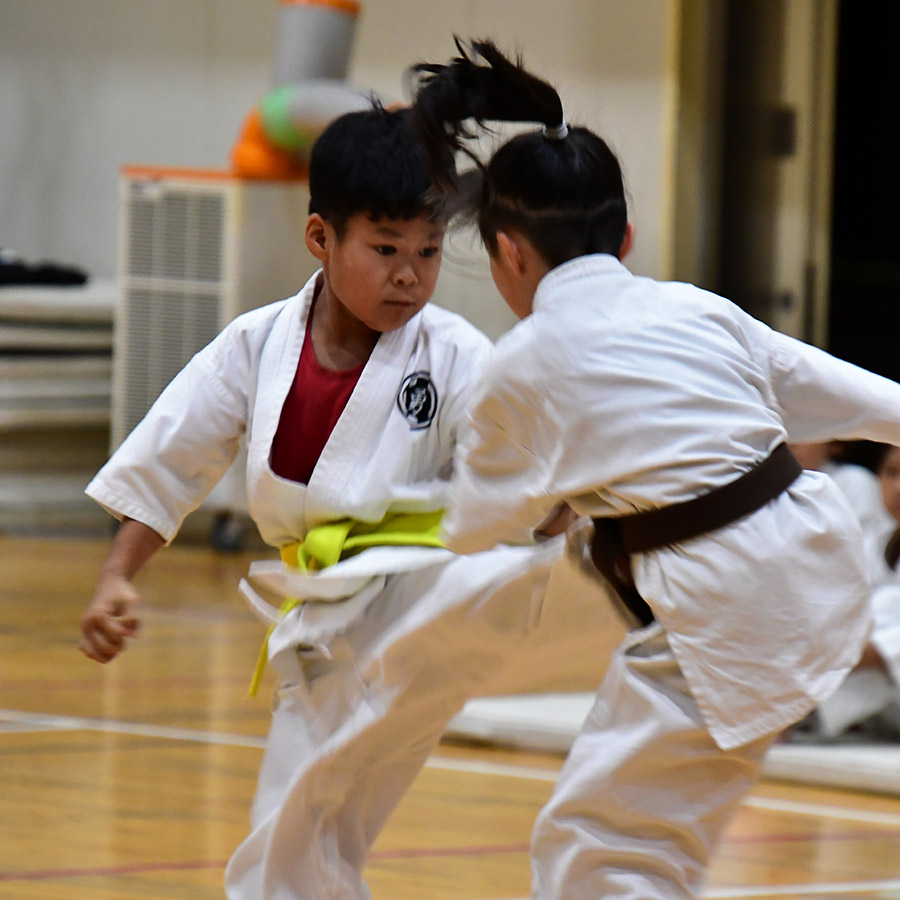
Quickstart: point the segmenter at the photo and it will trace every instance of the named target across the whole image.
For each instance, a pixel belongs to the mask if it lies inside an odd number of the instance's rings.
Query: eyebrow
[[[398,239],[403,239],[406,235],[386,225],[378,225],[377,232],[380,236]],[[431,242],[436,242],[442,238],[443,232],[438,229],[428,234],[427,240]]]

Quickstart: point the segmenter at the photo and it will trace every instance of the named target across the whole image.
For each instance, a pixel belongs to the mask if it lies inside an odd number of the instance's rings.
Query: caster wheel
[[[224,512],[216,515],[210,531],[210,542],[214,549],[223,554],[233,554],[241,551],[245,544],[248,525],[244,518],[233,513]]]

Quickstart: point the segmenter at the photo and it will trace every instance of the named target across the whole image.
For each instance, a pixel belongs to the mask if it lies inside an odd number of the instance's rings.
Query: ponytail
[[[511,63],[491,41],[472,41],[471,48],[487,65],[481,64],[470,56],[458,37],[455,43],[460,55],[446,65],[424,63],[413,67],[412,71],[417,80],[415,110],[417,122],[432,160],[435,165],[435,181],[439,186],[448,187],[453,181],[454,168],[452,164],[453,151],[465,149],[464,140],[476,136],[462,124],[472,118],[480,125],[487,121],[528,122],[540,123],[549,128],[559,127],[563,122],[562,102],[555,89],[523,68],[520,60]]]
[[[476,219],[488,251],[496,252],[496,233],[506,228],[520,229],[552,267],[587,253],[618,254],[628,219],[619,161],[601,138],[586,128],[566,126],[561,98],[550,84],[525,70],[520,59],[511,62],[490,40],[472,41],[469,52],[457,38],[458,56],[446,64],[421,63],[411,69],[415,82],[414,124],[419,131],[437,189],[456,194],[456,205]],[[489,121],[534,123],[542,129],[521,134],[504,144],[485,165],[465,144],[479,132],[468,123],[472,121],[484,131]],[[455,156],[459,150],[473,160],[480,177],[460,179],[456,175]]]

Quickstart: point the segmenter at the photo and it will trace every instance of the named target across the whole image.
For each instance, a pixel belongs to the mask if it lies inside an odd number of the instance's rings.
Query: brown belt
[[[635,587],[629,555],[679,543],[722,528],[756,511],[787,489],[804,470],[785,444],[781,444],[762,462],[732,482],[691,500],[648,511],[622,517],[594,519],[594,534],[591,551],[592,562],[611,584],[633,618],[643,626],[655,620],[652,611]]]

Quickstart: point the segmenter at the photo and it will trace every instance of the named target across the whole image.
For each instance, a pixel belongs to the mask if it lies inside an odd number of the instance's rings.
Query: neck
[[[317,360],[323,367],[334,370],[346,370],[367,362],[381,334],[370,328],[350,313],[336,298],[325,281],[314,304],[311,337]]]

